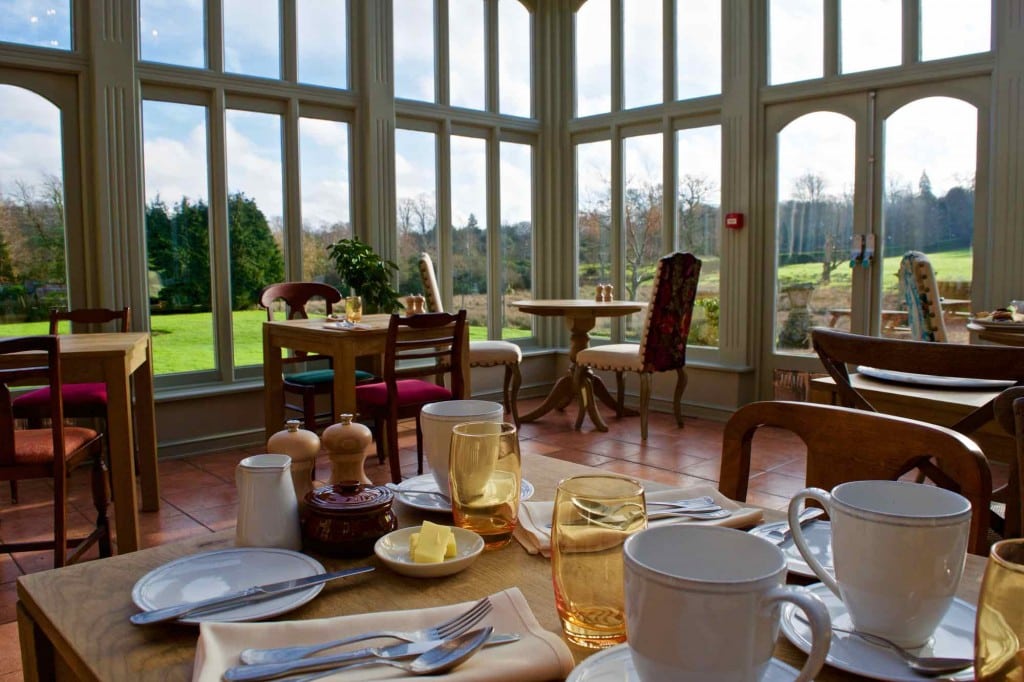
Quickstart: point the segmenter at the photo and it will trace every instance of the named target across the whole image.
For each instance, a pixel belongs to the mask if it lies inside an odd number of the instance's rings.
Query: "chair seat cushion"
[[[320,385],[333,382],[334,377],[334,373],[332,369],[320,369],[286,375],[284,377],[284,381],[291,384],[295,384],[307,386]],[[360,370],[355,370],[355,382],[359,383],[371,380],[374,378],[371,373]]]
[[[50,428],[42,429],[23,429],[15,430],[15,452],[14,456],[15,464],[44,464],[53,460],[53,433]],[[68,458],[84,445],[98,436],[97,432],[89,428],[64,426],[65,442],[65,453]]]
[[[644,372],[644,363],[640,353],[640,346],[636,344],[609,344],[581,350],[577,355],[576,360],[577,364],[584,365],[599,370]]]
[[[72,408],[78,406],[105,407],[107,403],[107,392],[105,383],[72,383],[62,385],[62,393],[65,409]],[[34,410],[49,410],[50,394],[50,387],[43,387],[21,395],[13,401],[13,407],[17,416],[19,409]]]
[[[469,365],[475,367],[486,367],[521,363],[522,357],[521,348],[516,344],[508,341],[494,340],[474,341],[469,343]]]
[[[403,406],[450,400],[454,397],[450,390],[443,386],[439,386],[431,382],[417,379],[406,379],[397,382],[397,405]],[[388,395],[387,386],[383,381],[369,384],[360,385],[356,386],[356,399],[358,407],[384,408],[388,403]]]

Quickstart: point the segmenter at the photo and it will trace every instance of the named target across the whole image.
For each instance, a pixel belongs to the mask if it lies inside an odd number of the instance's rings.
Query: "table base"
[[[541,405],[528,413],[520,416],[520,421],[525,423],[537,420],[553,410],[563,411],[570,403],[574,401],[577,394],[577,388],[573,377],[575,369],[571,367],[566,374],[559,378]],[[618,401],[611,395],[603,381],[598,375],[587,369],[586,376],[592,383],[595,397],[615,411],[618,416],[638,416],[638,411],[624,406],[620,408]],[[607,432],[609,428],[593,402],[585,405],[581,403],[579,409],[586,410],[598,431]],[[576,428],[580,426],[582,420],[578,420]]]

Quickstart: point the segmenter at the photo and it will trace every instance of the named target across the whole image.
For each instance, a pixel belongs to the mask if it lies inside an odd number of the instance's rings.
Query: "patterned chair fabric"
[[[504,367],[503,400],[505,411],[512,415],[514,423],[518,428],[520,421],[517,406],[517,398],[521,382],[520,366],[522,359],[522,349],[515,343],[501,340],[489,340],[485,341],[470,341],[469,346],[469,367]],[[437,280],[431,256],[424,252],[419,258],[419,269],[424,291],[427,312],[444,312]]]
[[[907,251],[901,260],[898,272],[899,288],[907,307],[909,325],[914,340],[937,342],[946,342],[947,338],[940,298],[931,263],[924,253],[916,251]]]
[[[677,370],[677,380],[673,403],[673,411],[678,425],[683,426],[681,411],[681,398],[687,383],[685,368],[687,339],[691,323],[701,265],[701,261],[692,254],[676,252],[660,259],[657,265],[652,294],[647,310],[640,344],[613,344],[584,349],[576,355],[576,380],[581,406],[575,427],[580,429],[585,405],[593,405],[593,387],[588,376],[591,370],[615,371],[618,393],[618,417],[624,416],[624,372],[637,372],[640,376],[640,409],[642,438],[647,439],[647,418],[651,375],[655,372]]]

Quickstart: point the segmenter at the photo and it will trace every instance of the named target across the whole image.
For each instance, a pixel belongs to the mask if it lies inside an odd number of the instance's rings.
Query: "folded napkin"
[[[699,525],[712,525],[736,528],[752,527],[763,519],[763,510],[746,507],[724,496],[712,486],[703,485],[684,488],[679,488],[646,493],[645,498],[650,501],[670,501],[698,497],[707,495],[712,497],[718,505],[734,512],[730,517],[703,521],[681,517],[655,520],[648,523],[650,527],[675,523],[683,523]],[[550,501],[527,501],[521,503],[518,524],[513,535],[530,554],[541,554],[546,557],[550,557],[550,534],[554,503]],[[649,512],[658,511],[653,507]]]
[[[227,668],[240,664],[239,654],[243,649],[311,644],[383,628],[409,630],[432,626],[466,611],[475,601],[434,608],[363,614],[324,619],[259,623],[221,623],[205,622],[201,624],[193,673],[193,682],[219,682]],[[572,653],[559,636],[543,629],[537,621],[519,588],[511,588],[489,596],[494,609],[479,624],[494,626],[495,633],[519,633],[523,638],[513,643],[484,648],[445,676],[447,682],[539,682],[566,677],[574,666]],[[336,682],[407,678],[406,672],[384,665],[344,671],[322,679]],[[326,652],[335,653],[363,646],[387,645],[398,640],[371,640]]]

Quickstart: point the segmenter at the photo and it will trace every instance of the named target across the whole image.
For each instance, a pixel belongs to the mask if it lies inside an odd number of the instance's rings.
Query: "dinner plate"
[[[425,491],[440,492],[432,474],[425,474],[404,480],[395,488],[395,493],[403,504],[423,511],[448,512],[452,511],[449,500],[435,495],[402,494],[408,491]],[[521,482],[520,501],[530,500],[534,493],[534,486],[524,478]]]
[[[775,530],[783,531],[788,528],[788,521],[763,524],[748,531],[753,535],[764,537],[778,546],[784,553],[789,571],[797,575],[813,578],[817,577],[805,561],[791,537],[779,544],[775,543],[772,537],[768,537],[769,533]],[[830,522],[825,520],[815,520],[803,526],[802,530],[812,553],[825,568],[831,570],[833,562],[831,544],[831,529]]]
[[[1005,388],[1014,385],[1014,381],[1004,380],[990,380],[965,377],[953,377],[912,373],[881,369],[865,366],[858,366],[857,370],[859,374],[882,381],[897,383],[944,388],[989,389]]]
[[[854,635],[833,631],[831,645],[827,659],[828,664],[845,671],[862,675],[868,678],[893,682],[915,682],[929,678],[914,673],[896,653],[886,648],[870,644]],[[976,609],[963,600],[955,599],[927,645],[911,651],[917,655],[973,658]],[[791,604],[785,604],[782,611],[781,628],[785,636],[798,648],[806,653],[810,651],[810,628],[806,623],[796,618],[796,607]],[[822,599],[828,607],[833,626],[848,629],[853,629],[846,607],[823,583],[810,584],[807,589]],[[973,669],[969,668],[959,673],[943,678],[950,680],[973,680]]]
[[[326,573],[324,567],[312,557],[290,550],[252,547],[220,550],[184,557],[163,565],[149,572],[136,582],[132,591],[132,601],[144,612],[181,603],[203,600],[253,586]],[[323,583],[274,598],[252,602],[239,606],[189,618],[183,618],[177,622],[196,623],[205,621],[238,622],[261,620],[290,611],[310,601],[323,589]]]
[[[969,322],[975,324],[988,330],[1024,331],[1024,322],[1010,321],[1001,321],[975,317],[969,318]]]
[[[591,655],[573,669],[565,682],[638,682],[639,678],[634,668],[628,645],[620,644]],[[800,671],[773,657],[761,682],[790,682],[798,677]]]

